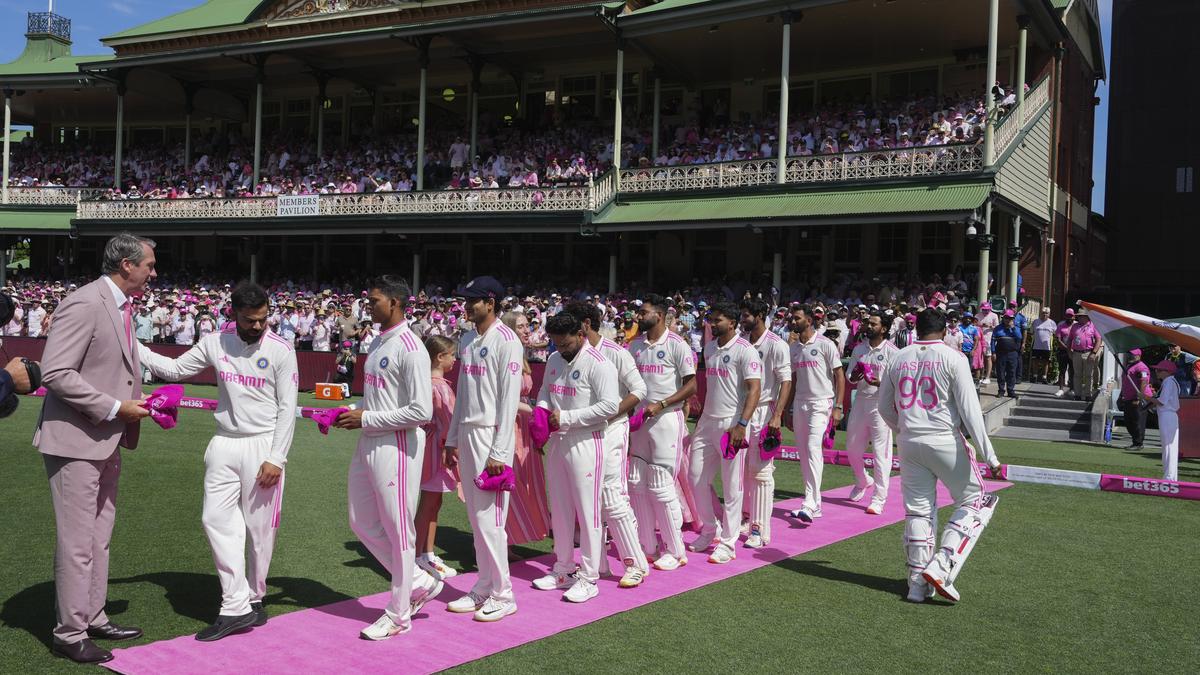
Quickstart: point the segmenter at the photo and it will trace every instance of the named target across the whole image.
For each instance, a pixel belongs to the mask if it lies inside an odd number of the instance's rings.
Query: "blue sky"
[[[99,54],[110,52],[98,41],[102,37],[201,4],[202,0],[54,0],[55,12],[71,19],[75,54]],[[30,11],[45,11],[49,0],[0,0],[0,63],[11,61],[19,55],[24,46],[23,33],[26,13]],[[1107,141],[1108,87],[1106,82],[1101,82],[1097,94],[1102,102],[1097,109],[1094,144],[1094,187],[1092,203],[1095,210],[1102,213],[1104,208],[1105,180],[1105,162]],[[1112,0],[1099,0],[1105,57],[1111,55],[1111,32]]]

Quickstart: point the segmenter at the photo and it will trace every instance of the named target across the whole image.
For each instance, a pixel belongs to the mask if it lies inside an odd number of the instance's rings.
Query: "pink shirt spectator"
[[[1099,335],[1093,324],[1088,322],[1075,324],[1070,331],[1069,346],[1072,351],[1090,351],[1095,348]]]

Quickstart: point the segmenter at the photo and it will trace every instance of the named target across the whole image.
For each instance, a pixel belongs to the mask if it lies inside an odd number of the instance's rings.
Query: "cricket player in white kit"
[[[814,328],[812,308],[798,304],[791,309],[791,329],[799,338],[790,348],[793,383],[793,429],[797,445],[804,458],[801,462],[805,488],[805,495],[802,507],[788,514],[806,523],[812,523],[815,518],[821,517],[821,481],[824,463],[823,441],[831,416],[835,425],[842,419],[845,382],[842,372],[841,357],[835,342],[818,334]]]
[[[673,570],[687,563],[686,552],[682,538],[683,516],[675,483],[688,430],[681,405],[695,394],[695,358],[688,343],[680,336],[668,330],[665,299],[657,295],[648,295],[638,311],[639,336],[630,344],[630,351],[646,385],[644,426],[632,433],[628,481],[642,547],[649,557],[659,551],[655,525],[663,538],[666,551],[655,558],[654,567],[661,570]]]
[[[601,557],[604,553],[602,491],[605,461],[605,436],[609,420],[619,409],[618,379],[615,367],[596,349],[588,345],[580,322],[574,315],[564,312],[551,317],[545,327],[557,350],[549,357],[536,406],[549,411],[551,434],[545,450],[546,483],[548,487],[556,561],[550,573],[534,581],[534,587],[543,590],[565,590],[564,599],[577,603],[585,602],[598,594],[596,583],[599,577]],[[573,536],[578,525],[581,562],[577,573],[573,555]]]
[[[689,479],[696,494],[703,495],[713,492],[716,474],[720,472],[724,496],[722,519],[718,522],[712,499],[697,498],[698,519],[702,527],[699,537],[688,546],[691,551],[703,552],[716,545],[708,559],[710,563],[723,564],[736,558],[735,546],[739,537],[741,520],[747,431],[758,404],[763,367],[757,352],[748,341],[737,334],[739,311],[733,304],[717,303],[709,310],[708,321],[714,338],[704,347],[704,361],[707,386],[703,411],[692,437]],[[732,458],[725,458],[721,446],[722,436],[727,433],[729,437],[728,446],[738,449]]]
[[[770,543],[771,536],[771,518],[774,500],[774,458],[763,459],[761,453],[761,437],[764,427],[777,436],[781,432],[783,414],[792,389],[792,376],[789,345],[765,325],[770,308],[766,301],[752,300],[742,304],[740,321],[743,334],[757,351],[763,366],[759,400],[747,430],[749,446],[745,458],[747,478],[745,478],[743,512],[749,514],[748,535],[743,545],[747,548],[758,548]]]
[[[497,319],[496,310],[506,288],[493,277],[478,277],[456,290],[456,295],[465,298],[467,315],[474,328],[463,334],[459,342],[459,375],[457,380],[455,408],[447,438],[444,461],[448,467],[461,466],[462,484],[469,521],[472,527],[479,577],[471,592],[448,604],[448,611],[459,613],[473,612],[476,621],[497,621],[517,611],[509,573],[507,535],[504,526],[508,513],[509,495],[506,491],[485,491],[475,486],[474,479],[484,471],[496,476],[512,465],[515,448],[515,425],[520,394],[524,349],[517,335]]]
[[[892,317],[884,317],[880,311],[870,313],[864,325],[865,340],[856,345],[851,354],[849,380],[857,389],[848,421],[846,446],[850,464],[856,479],[856,484],[850,495],[850,501],[860,502],[869,488],[874,487],[874,493],[866,514],[881,515],[886,504],[892,463],[892,432],[879,413],[879,386],[891,357],[898,349],[888,336]],[[874,447],[872,477],[866,473],[864,455],[868,442]]]
[[[411,617],[442,590],[443,583],[415,564],[416,539],[414,518],[419,498],[425,447],[425,430],[421,427],[432,419],[431,366],[427,351],[405,320],[405,303],[412,293],[406,279],[386,275],[372,281],[367,301],[372,318],[382,329],[362,358],[364,397],[360,405],[340,415],[333,425],[341,429],[362,429],[348,472],[348,498],[350,526],[368,550],[391,573],[391,594],[383,615],[359,634],[366,640],[383,640],[411,629]]]
[[[908,567],[908,601],[921,602],[933,591],[954,602],[960,597],[953,583],[994,511],[997,497],[985,493],[973,449],[961,433],[965,428],[994,474],[1000,476],[1000,465],[989,439],[966,357],[943,343],[946,317],[939,309],[922,309],[917,318],[917,342],[895,353],[879,389],[879,412],[886,423],[898,433],[902,484],[906,513],[904,538]],[[937,480],[945,484],[955,502],[956,509],[942,533],[941,545],[934,554]]]
[[[575,316],[580,322],[589,345],[598,350],[616,368],[620,401],[617,413],[609,419],[605,435],[604,479],[601,494],[604,519],[626,571],[617,585],[623,588],[632,588],[640,585],[649,571],[649,565],[638,536],[638,525],[628,496],[627,479],[630,440],[629,415],[646,394],[646,387],[631,353],[609,339],[603,339],[597,331],[603,316],[600,309],[593,303],[578,301],[569,304],[562,310]]]
[[[261,287],[245,282],[234,290],[230,299],[236,322],[219,332],[210,334],[177,359],[166,358],[139,344],[140,361],[156,376],[169,381],[185,380],[212,366],[218,379],[218,405],[214,416],[219,429],[206,448],[202,523],[211,545],[222,590],[222,603],[217,621],[197,634],[198,641],[214,641],[240,630],[265,624],[268,616],[262,605],[283,496],[284,470],[294,431],[298,383],[297,359],[291,345],[267,329],[268,296]]]

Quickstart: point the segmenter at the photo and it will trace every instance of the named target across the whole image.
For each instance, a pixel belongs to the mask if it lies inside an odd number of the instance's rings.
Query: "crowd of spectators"
[[[410,191],[416,189],[417,146],[415,134],[359,134],[344,148],[328,148],[319,156],[315,140],[292,132],[279,132],[265,139],[258,183],[253,180],[253,141],[233,131],[223,135],[213,130],[194,138],[190,157],[185,163],[183,143],[130,146],[123,154],[121,187],[107,190],[101,199],[172,199]],[[612,167],[614,154],[612,131],[601,124],[579,123],[535,130],[499,125],[480,130],[477,152],[472,157],[468,138],[460,132],[431,132],[426,139],[425,186],[429,189],[515,188],[583,185]],[[789,121],[788,156],[808,156],[980,143],[986,111],[983,99],[920,97],[899,101],[883,100],[874,105],[848,103],[824,105]],[[623,129],[622,165],[663,167],[770,158],[778,155],[777,119],[769,116],[732,120],[724,117],[705,126],[692,119],[663,126],[658,154],[654,153],[650,125]],[[110,187],[113,183],[112,150],[88,145],[45,145],[29,137],[13,147],[10,184],[20,187]],[[998,89],[996,95],[1003,111],[1015,101],[1015,96]]]

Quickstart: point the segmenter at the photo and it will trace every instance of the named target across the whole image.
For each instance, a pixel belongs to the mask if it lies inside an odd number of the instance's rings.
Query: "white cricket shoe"
[[[626,571],[618,583],[619,588],[633,588],[638,586],[642,583],[649,572],[634,565],[632,559],[626,559],[625,563],[626,567]]]
[[[866,510],[866,513],[870,515],[882,515],[885,507],[885,501],[873,498],[870,505]]]
[[[1055,392],[1054,396],[1058,398],[1062,398],[1066,392],[1066,390],[1062,388],[1060,388]]]
[[[472,613],[482,608],[488,598],[475,592],[473,591],[447,604],[447,611],[455,613]]]
[[[708,559],[708,563],[719,564],[724,564],[729,562],[736,558],[736,552],[725,543],[720,543],[715,549]]]
[[[908,583],[908,588],[907,601],[915,603],[922,603],[927,599],[934,595],[934,591],[920,574],[910,575]]]
[[[657,569],[663,571],[668,571],[677,569],[687,564],[687,558],[680,559],[669,553],[665,553],[652,564]]]
[[[576,577],[575,573],[567,574],[559,574],[552,571],[546,575],[537,579],[532,582],[533,587],[539,590],[563,590],[571,588],[576,581]]]
[[[563,595],[564,599],[573,603],[583,603],[598,595],[598,589],[596,584],[582,579],[576,579],[574,583]]]
[[[959,601],[960,595],[954,587],[947,579],[947,572],[941,561],[942,556],[936,554],[933,561],[928,564],[922,573],[922,577],[937,594],[950,601],[955,603]]]
[[[377,641],[383,640],[410,631],[410,626],[400,627],[392,621],[387,614],[383,614],[379,619],[369,626],[363,629],[359,634],[362,639]]]
[[[687,546],[688,550],[695,552],[703,552],[711,548],[716,540],[716,534],[702,534],[700,536]]]
[[[441,579],[454,577],[458,574],[457,570],[449,566],[438,556],[435,553],[431,558],[425,559],[417,559],[416,564],[425,571],[436,578]]]
[[[482,622],[493,622],[498,621],[509,615],[516,613],[517,607],[515,601],[504,601],[493,598],[488,598],[480,608],[474,613],[474,620]]]
[[[860,502],[866,495],[867,490],[873,488],[875,484],[873,478],[867,475],[867,483],[862,486],[855,486],[850,493],[849,498],[851,502]]]
[[[991,383],[990,378],[985,378],[979,381],[981,385],[986,385]]]
[[[788,512],[790,516],[798,519],[803,523],[810,524],[814,521],[814,519],[822,517],[821,509],[810,509],[807,507],[802,507],[802,508]]]
[[[741,536],[747,536],[750,534],[751,526],[751,521],[744,518],[741,523],[739,530]]]
[[[444,588],[444,582],[435,576],[431,575],[427,575],[422,579],[417,579],[411,592],[410,597],[410,617],[416,615],[424,606],[428,602],[439,595]]]

